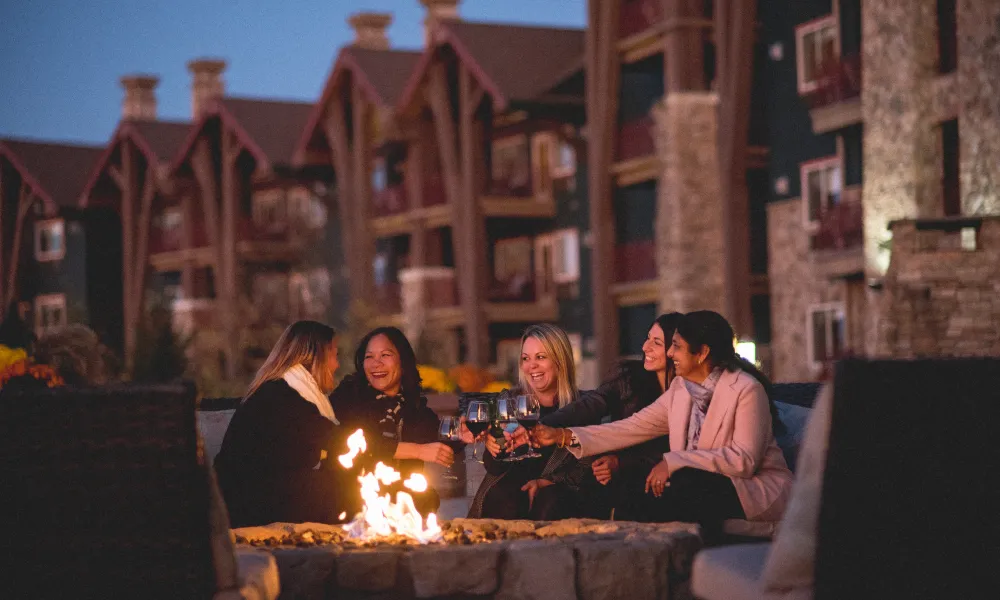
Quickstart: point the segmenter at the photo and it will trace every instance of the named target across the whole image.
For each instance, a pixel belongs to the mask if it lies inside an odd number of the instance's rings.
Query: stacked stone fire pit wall
[[[571,520],[554,522],[504,521],[456,519],[443,524],[445,542],[420,546],[401,538],[390,538],[371,545],[344,539],[340,527],[316,524],[282,524],[233,530],[238,544],[271,553],[278,561],[283,599],[412,599],[417,598],[541,600],[594,600],[615,598],[680,600],[690,598],[689,583],[692,559],[702,545],[697,526],[677,523],[665,524]]]

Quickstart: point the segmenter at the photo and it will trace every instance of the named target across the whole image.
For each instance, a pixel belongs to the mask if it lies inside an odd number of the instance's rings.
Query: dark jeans
[[[721,530],[722,521],[732,518],[744,519],[745,514],[731,479],[727,476],[694,468],[681,468],[672,475],[660,498],[644,491],[646,474],[639,477],[637,473],[623,480],[617,490],[615,520],[649,522],[669,522],[676,521],[697,523],[710,530]]]
[[[507,475],[492,488],[483,499],[483,518],[508,519],[527,519],[539,521],[548,521],[572,518],[607,518],[609,511],[605,490],[596,490],[576,491],[563,484],[558,483],[539,489],[529,508],[528,493],[520,489],[527,482]]]

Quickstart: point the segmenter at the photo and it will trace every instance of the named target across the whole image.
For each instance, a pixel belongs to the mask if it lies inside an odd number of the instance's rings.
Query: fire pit
[[[689,598],[690,563],[701,545],[697,526],[685,524],[646,524],[584,520],[545,522],[456,519],[439,523],[441,535],[430,543],[399,534],[362,539],[352,538],[342,526],[315,524],[277,524],[233,530],[237,544],[258,548],[275,555],[281,576],[282,598],[447,598],[465,597],[560,600],[612,598]]]

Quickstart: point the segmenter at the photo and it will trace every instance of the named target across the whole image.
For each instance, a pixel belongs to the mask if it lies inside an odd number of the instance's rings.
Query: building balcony
[[[809,108],[815,134],[828,133],[862,122],[860,96],[862,87],[860,55],[850,55],[831,62],[822,70],[817,87],[803,98]]]
[[[811,250],[816,251],[841,251],[856,248],[860,249],[863,244],[863,233],[862,206],[860,189],[856,187],[847,189],[843,193],[841,202],[828,209],[821,217],[811,237]]]
[[[656,123],[652,115],[648,114],[640,118],[620,124],[615,142],[616,146],[615,153],[616,161],[612,167],[612,171],[615,176],[617,185],[624,186],[658,178],[660,169],[655,140]]]
[[[535,302],[536,298],[536,285],[533,277],[523,276],[515,276],[503,281],[492,280],[488,294],[488,298],[489,302],[500,303]]]
[[[650,240],[634,242],[620,243],[615,247],[615,275],[617,283],[626,283],[652,280],[657,279],[656,254],[655,241]]]

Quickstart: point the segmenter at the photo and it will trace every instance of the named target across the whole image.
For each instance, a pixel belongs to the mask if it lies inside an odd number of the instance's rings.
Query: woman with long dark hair
[[[326,464],[335,449],[337,418],[327,397],[334,386],[334,373],[338,367],[336,332],[328,326],[314,321],[298,321],[286,329],[257,373],[231,420],[214,463],[233,527],[260,525],[275,522],[338,522],[338,514],[346,509],[357,492],[357,485],[346,486],[345,471]]]
[[[677,374],[667,391],[650,406],[622,421],[596,426],[558,429],[539,425],[530,434],[536,445],[558,445],[583,458],[632,446],[669,433],[670,449],[630,495],[629,505],[620,507],[615,517],[624,520],[698,522],[714,530],[726,519],[779,520],[784,512],[793,477],[775,440],[774,431],[781,428],[766,390],[771,385],[759,371],[735,353],[733,328],[720,314],[710,311],[697,311],[684,315],[679,321],[668,352]]]
[[[438,419],[421,394],[421,382],[414,350],[402,331],[394,327],[380,327],[368,333],[360,342],[354,357],[355,373],[346,377],[329,398],[347,434],[360,429],[364,430],[369,454],[375,460],[392,466],[402,473],[404,481],[411,473],[422,472],[425,461],[448,467],[454,462],[454,452],[450,447],[437,441]],[[438,509],[439,497],[432,487],[425,492],[414,495],[415,504],[422,513]]]
[[[616,421],[626,418],[651,404],[666,391],[674,377],[673,363],[667,357],[668,347],[681,313],[663,313],[652,322],[642,349],[642,359],[629,359],[620,361],[612,375],[595,390],[582,392],[579,399],[542,420],[543,424],[553,427],[582,426],[597,423],[604,419]],[[633,447],[599,457],[592,464],[593,472],[598,482],[605,486],[617,479],[620,473],[631,473],[644,470],[643,477],[669,449],[668,436],[662,436]]]

